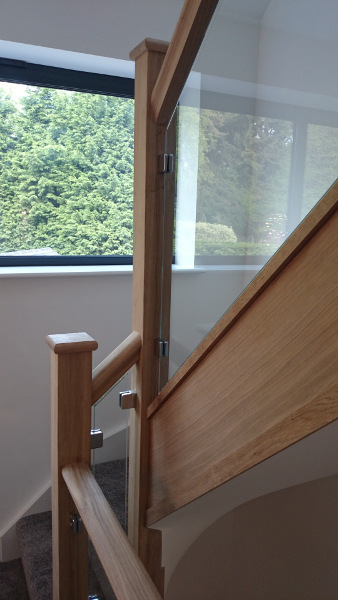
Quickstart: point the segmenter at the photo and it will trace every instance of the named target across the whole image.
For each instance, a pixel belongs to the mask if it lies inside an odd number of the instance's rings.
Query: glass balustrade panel
[[[225,0],[220,2],[181,96],[177,110],[177,138],[174,253],[171,288],[169,378],[176,371],[263,266],[337,178],[338,168],[338,90],[336,72],[338,9],[329,0],[297,1],[271,0]]]
[[[103,436],[103,446],[92,450],[92,469],[96,480],[115,514],[119,520],[124,530],[127,531],[128,476],[129,436],[129,410],[123,410],[120,406],[120,393],[130,390],[130,373],[125,374],[92,408],[92,431],[102,430]],[[89,540],[89,582],[88,597],[92,600],[115,600],[116,598],[92,543]]]
[[[93,473],[101,489],[117,515],[124,529],[127,530],[128,473],[129,439],[129,410],[123,410],[120,406],[120,393],[130,389],[130,373],[128,372],[105,396],[92,407],[92,431],[101,430],[103,435],[103,446],[92,450],[92,467]]]
[[[116,600],[116,596],[100,560],[89,537],[89,550],[88,573],[88,600]]]

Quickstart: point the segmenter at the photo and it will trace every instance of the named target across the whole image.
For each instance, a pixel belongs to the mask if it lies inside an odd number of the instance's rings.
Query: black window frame
[[[24,61],[0,57],[0,81],[65,90],[106,95],[134,99],[134,78],[124,77],[43,65]],[[133,264],[133,256],[105,255],[100,256],[96,255],[61,255],[57,256],[51,255],[21,255],[17,254],[10,256],[0,256],[0,267],[63,266],[128,265]]]

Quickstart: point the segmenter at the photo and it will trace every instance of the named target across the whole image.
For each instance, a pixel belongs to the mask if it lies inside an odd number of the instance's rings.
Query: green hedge
[[[220,242],[222,241],[201,240],[195,239],[195,255],[220,256],[246,256],[244,255],[259,256],[264,255],[269,256],[275,252],[278,246],[274,246],[262,243],[236,242]]]
[[[207,242],[211,240],[217,242],[222,242],[220,243],[229,242],[237,242],[237,238],[235,233],[232,228],[223,224],[202,222],[196,222],[196,240],[201,241]]]

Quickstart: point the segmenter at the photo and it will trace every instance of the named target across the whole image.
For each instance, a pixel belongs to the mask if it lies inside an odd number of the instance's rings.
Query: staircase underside
[[[338,474],[338,420],[337,420],[255,466],[157,522],[155,528],[162,531],[163,551],[163,561],[166,571],[166,583],[170,581],[172,575],[181,559],[197,539],[213,524],[238,507],[258,498],[287,488],[296,487],[312,481],[324,480]]]
[[[328,217],[315,226],[311,235],[307,233],[297,251],[292,254],[287,265],[280,269],[249,305],[199,361],[198,367],[192,369],[150,419],[151,431],[151,484],[147,524],[151,524],[332,422],[338,418],[338,392],[337,369],[338,343],[338,283],[337,278],[338,244],[337,184],[327,194],[330,206]]]

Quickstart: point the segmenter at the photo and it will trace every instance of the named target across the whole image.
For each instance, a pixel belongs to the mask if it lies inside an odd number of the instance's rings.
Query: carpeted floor
[[[17,534],[19,541],[29,595],[31,599],[38,598],[41,600],[51,600],[52,548],[52,527],[51,512],[46,512],[33,515],[21,519],[17,525]]]
[[[16,559],[8,562],[2,563],[0,561],[0,600],[29,600],[29,597],[24,575],[22,564],[20,559]]]
[[[52,594],[52,538],[51,511],[22,518],[17,525],[17,532],[22,555],[27,585],[26,585],[21,560],[0,563],[0,600],[30,600],[51,600]],[[112,462],[96,465],[94,474],[102,490],[124,529],[126,529],[125,499],[126,489],[126,460],[117,460]],[[95,553],[91,550],[90,557],[94,569],[90,569],[89,586],[89,593],[106,600],[115,600],[115,597],[103,573]],[[101,579],[99,584],[97,575]]]
[[[127,531],[127,505],[126,501],[127,493],[126,487],[127,477],[127,469],[126,460],[122,459],[96,465],[94,469],[94,475],[101,489],[115,513],[125,531]]]

